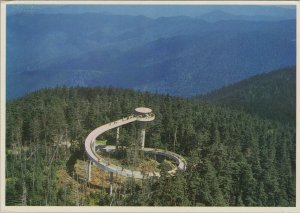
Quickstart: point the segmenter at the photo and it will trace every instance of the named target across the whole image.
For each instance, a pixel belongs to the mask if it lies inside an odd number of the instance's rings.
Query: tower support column
[[[119,131],[120,131],[118,126],[117,130],[116,139],[116,149],[118,149],[119,141],[119,133],[120,135]]]
[[[110,196],[112,196],[113,190],[113,172],[110,172],[110,179],[109,177],[110,185]]]
[[[93,149],[96,153],[96,141],[95,139],[92,143]],[[93,165],[96,165],[95,162],[91,161],[92,166]]]
[[[140,143],[141,149],[144,149],[145,141],[145,128],[142,128],[140,134]]]
[[[92,163],[89,159],[88,168],[88,182],[92,181],[91,180],[91,165]]]

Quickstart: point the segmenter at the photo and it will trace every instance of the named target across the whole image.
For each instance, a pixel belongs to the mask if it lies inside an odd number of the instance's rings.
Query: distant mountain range
[[[237,109],[243,109],[248,112],[253,113],[261,117],[276,120],[280,122],[287,123],[295,125],[296,119],[296,68],[293,67],[277,70],[267,73],[257,75],[253,77],[211,92],[208,94],[203,96],[197,97],[198,99],[221,104]]]
[[[274,14],[268,15],[268,13],[259,13],[255,15],[249,13],[249,15],[244,15],[227,13],[222,10],[212,10],[214,11],[197,16],[197,18],[208,21],[209,22],[215,22],[223,20],[238,20],[257,21],[276,21],[289,19],[293,19],[293,14],[292,10],[287,10],[291,13],[282,14],[280,15],[278,14]]]
[[[143,16],[118,15],[94,13],[68,14],[59,14],[48,13],[40,14],[20,11],[7,17],[7,95],[8,99],[15,98],[40,88],[62,85],[72,86],[76,85],[87,86],[111,86],[141,90],[181,96],[191,96],[199,94],[203,94],[231,83],[271,70],[296,64],[296,19],[278,20],[256,20],[252,17],[242,16],[229,14],[219,11],[213,11],[209,14],[193,18],[185,16],[169,17],[163,17],[154,19]],[[258,14],[255,19],[260,19]]]

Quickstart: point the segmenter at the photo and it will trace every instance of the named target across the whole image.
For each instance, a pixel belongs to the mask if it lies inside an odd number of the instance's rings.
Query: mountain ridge
[[[196,97],[198,99],[231,107],[237,109],[241,109],[247,112],[258,115],[262,117],[293,125],[295,125],[296,111],[296,67],[288,67],[283,69],[280,69],[257,75],[234,84],[232,84],[211,92],[205,95]]]
[[[197,18],[210,22],[214,22],[228,20],[235,20],[254,21],[274,21],[287,20],[292,19],[292,17],[278,16],[273,15],[271,16],[265,15],[259,14],[261,15],[241,15],[229,13],[221,10],[213,10],[213,11],[197,16]]]
[[[7,66],[8,98],[18,97],[25,93],[45,87],[60,85],[74,86],[79,85],[125,87],[180,96],[192,96],[198,94],[202,94],[221,87],[226,84],[235,82],[259,73],[278,68],[294,65],[296,60],[295,35],[295,20],[291,20],[268,22],[257,22],[237,20],[212,23],[191,18],[162,18],[158,20],[137,17],[106,15],[98,15],[90,14],[82,16],[76,15],[51,15],[45,14],[41,16],[32,14],[8,19],[7,36]]]

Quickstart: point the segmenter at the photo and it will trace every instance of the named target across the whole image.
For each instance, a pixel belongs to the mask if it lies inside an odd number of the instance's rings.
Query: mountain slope
[[[184,17],[164,17],[156,19],[152,19],[141,16],[126,16],[103,14],[87,14],[78,15],[66,14],[21,14],[8,17],[7,38],[7,95],[9,99],[21,96],[27,93],[41,88],[59,85],[104,86],[111,85],[115,87],[131,88],[180,96],[190,96],[207,92],[269,70],[294,65],[296,60],[295,35],[295,20],[273,21],[259,22],[232,20],[210,23],[196,18]]]
[[[236,108],[241,108],[248,112],[254,113],[259,115],[262,117],[277,120],[284,123],[289,123],[295,126],[296,116],[296,70],[295,66],[290,68],[282,69],[259,75],[232,85],[227,86],[212,92],[200,98],[208,101],[227,105]]]
[[[112,205],[125,206],[269,206],[296,206],[296,152],[295,127],[264,119],[239,111],[195,100],[133,91],[108,88],[64,88],[44,89],[7,103],[6,111],[6,191],[7,205],[18,205],[25,204],[34,206],[41,205],[55,206],[60,205],[79,205],[75,200],[66,199],[66,193],[70,194],[66,182],[56,178],[57,171],[67,166],[70,176],[76,181],[76,172],[73,167],[77,159],[87,160],[84,148],[84,140],[91,131],[99,126],[131,114],[135,108],[141,106],[150,107],[155,115],[155,120],[147,124],[146,131],[145,147],[155,147],[173,151],[183,156],[187,161],[187,171],[168,178],[164,177],[161,171],[161,179],[144,179],[142,184],[131,187],[135,181],[130,178],[119,187],[114,188],[116,195],[120,192],[121,196],[114,196],[117,201]],[[134,143],[139,126],[135,123],[123,126],[120,130],[120,145],[127,146]],[[91,205],[103,205],[107,206],[111,204],[111,199],[104,199],[98,195],[93,198],[98,202]],[[111,130],[101,136],[115,144],[115,131]],[[70,150],[56,145],[64,141],[71,142]],[[77,179],[78,183],[88,187],[92,185]],[[90,194],[79,191],[84,194],[84,198],[88,198]],[[24,201],[24,187],[26,191],[26,198]],[[88,199],[82,205],[88,205]],[[109,192],[99,188],[104,193]],[[34,177],[35,182],[31,181]]]

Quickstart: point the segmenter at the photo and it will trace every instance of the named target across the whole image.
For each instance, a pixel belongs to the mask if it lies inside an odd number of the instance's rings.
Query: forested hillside
[[[64,88],[44,89],[7,103],[6,126],[6,205],[104,205],[181,206],[295,206],[295,127],[274,121],[265,119],[244,112],[196,100],[186,99],[154,94],[108,88]],[[103,124],[130,114],[138,106],[151,107],[157,118],[147,127],[145,147],[155,147],[174,151],[187,159],[188,167],[186,172],[177,172],[175,176],[169,177],[162,167],[161,179],[136,181],[128,178],[115,192],[115,196],[110,197],[106,188],[96,188],[76,176],[74,166],[76,160],[86,160],[84,149],[84,140],[90,131]],[[135,137],[135,124],[121,129],[123,143]],[[71,143],[70,149],[60,145],[65,142]],[[113,138],[116,133],[112,132],[106,136]]]
[[[279,121],[284,123],[288,123],[292,125],[296,125],[296,66],[288,68],[277,70],[264,74],[260,74],[254,77],[242,81],[238,83],[227,86],[203,96],[199,97],[200,99],[229,106],[232,108],[244,110],[253,114],[257,114],[262,117]]]

